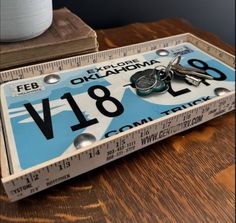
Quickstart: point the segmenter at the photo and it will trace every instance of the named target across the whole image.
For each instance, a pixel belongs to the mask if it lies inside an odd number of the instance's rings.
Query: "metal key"
[[[195,68],[191,68],[183,67],[183,66],[179,64],[176,64],[171,67],[172,70],[186,75],[195,76],[199,78],[213,80],[214,78],[210,75],[208,75],[205,71]]]
[[[197,87],[198,87],[202,81],[201,79],[197,78],[192,76],[186,75],[185,79],[187,83],[188,81],[188,83],[193,85]]]
[[[178,71],[174,71],[174,76],[176,79],[180,79],[186,81],[188,84],[196,86],[196,87],[199,86],[202,81],[202,80],[198,78],[187,74],[179,73]]]

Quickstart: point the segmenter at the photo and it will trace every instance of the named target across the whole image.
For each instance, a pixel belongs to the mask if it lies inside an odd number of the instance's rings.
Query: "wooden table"
[[[30,222],[34,223],[73,222],[119,222],[123,223],[130,222],[211,222],[234,222],[235,215],[234,211],[235,207],[235,136],[235,120],[234,111],[193,129],[169,138],[107,165],[15,203],[9,203],[2,186],[0,186],[0,222]],[[97,31],[101,50],[108,49],[181,33],[190,32],[232,53],[235,52],[233,48],[225,44],[214,35],[194,28],[185,21],[178,19],[167,19],[158,22],[145,24],[138,23],[118,28]]]

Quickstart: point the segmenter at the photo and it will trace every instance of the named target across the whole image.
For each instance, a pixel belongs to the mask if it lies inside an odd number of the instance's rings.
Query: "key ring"
[[[144,76],[155,76],[156,70],[154,69],[146,69],[148,70],[140,71],[136,72],[135,74],[131,76],[130,81],[131,83],[135,84],[136,81],[140,78]]]
[[[157,79],[155,77],[149,76],[144,76],[142,77],[141,77],[135,82],[135,86],[137,90],[144,91],[148,91],[152,89],[156,84],[157,83]]]
[[[172,80],[174,76],[174,74],[172,70],[168,70],[170,71],[167,73],[166,72],[167,67],[163,65],[159,65],[154,68],[154,69],[158,70],[158,74],[161,79],[162,80],[168,82],[172,81]],[[157,68],[161,68],[162,69],[157,69]]]

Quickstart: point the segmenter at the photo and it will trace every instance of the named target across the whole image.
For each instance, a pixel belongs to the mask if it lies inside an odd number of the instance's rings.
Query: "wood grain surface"
[[[97,51],[97,46],[96,35],[95,31],[84,22],[77,16],[71,12],[66,8],[61,8],[63,9],[54,10],[53,15],[53,22],[49,29],[42,35],[32,39],[26,41],[16,42],[0,42],[0,70],[12,69],[16,67],[32,64],[39,63],[50,60],[56,60],[57,58],[64,57],[86,53],[89,53]]]
[[[122,223],[131,222],[145,223],[160,222],[217,222],[222,223],[235,221],[235,121],[234,111],[194,128],[169,138],[116,161],[25,199],[15,203],[9,203],[2,186],[0,186],[0,222],[28,222],[32,223],[85,222],[118,222]],[[157,22],[144,24],[137,23],[118,28],[103,30],[97,30],[98,40],[101,50],[108,49],[181,33],[190,32],[224,49],[230,53],[234,53],[234,49],[220,40],[212,34],[194,28],[185,21],[178,19],[168,19]]]

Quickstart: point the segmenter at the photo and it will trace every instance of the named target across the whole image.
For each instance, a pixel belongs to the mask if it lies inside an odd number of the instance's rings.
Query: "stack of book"
[[[98,51],[98,45],[96,32],[90,27],[86,24],[77,16],[64,7],[63,9],[55,10],[54,15],[53,24],[45,33],[38,37],[30,40],[20,42],[12,43],[0,43],[0,70],[4,70],[16,67],[48,61],[72,56],[77,55]]]

